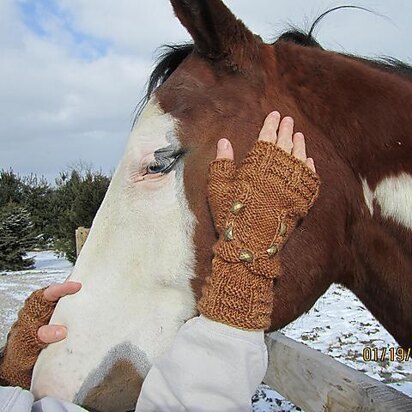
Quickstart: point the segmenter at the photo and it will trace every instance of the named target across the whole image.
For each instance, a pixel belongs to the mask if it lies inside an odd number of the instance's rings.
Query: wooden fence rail
[[[268,370],[264,382],[274,388],[287,399],[307,412],[318,412],[322,411],[335,412],[412,412],[412,398],[380,382],[337,361],[332,358],[291,339],[286,337],[280,333],[273,333],[266,336],[269,358]]]
[[[81,250],[86,240],[90,230],[89,228],[82,227],[78,227],[75,232],[76,246],[76,253],[78,257],[79,255]]]

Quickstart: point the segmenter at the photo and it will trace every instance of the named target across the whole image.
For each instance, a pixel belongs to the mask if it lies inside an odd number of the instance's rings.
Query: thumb
[[[67,331],[66,327],[59,325],[44,325],[39,328],[37,332],[37,336],[40,341],[40,342],[48,344],[52,343],[57,342],[64,339],[67,335]]]
[[[217,147],[217,151],[216,160],[221,159],[225,159],[234,160],[234,155],[233,148],[229,140],[228,140],[224,138],[218,141]]]
[[[216,159],[210,163],[209,168],[208,200],[217,232],[221,233],[224,229],[227,211],[230,206],[231,201],[230,196],[230,191],[236,171],[233,148],[227,139],[220,139],[217,145],[217,152]]]

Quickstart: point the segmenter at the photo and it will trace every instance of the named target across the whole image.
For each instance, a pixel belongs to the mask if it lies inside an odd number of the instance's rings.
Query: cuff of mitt
[[[273,301],[273,279],[257,276],[250,272],[243,263],[233,264],[229,264],[218,257],[214,257],[212,264],[212,275],[207,278],[202,292],[202,296],[198,304],[198,309],[200,313],[212,320],[242,329],[249,330],[267,329],[270,325]]]

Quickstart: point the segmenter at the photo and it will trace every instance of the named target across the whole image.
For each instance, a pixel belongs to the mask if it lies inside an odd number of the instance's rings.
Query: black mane
[[[156,88],[163,84],[182,62],[187,57],[194,51],[194,44],[190,43],[185,43],[178,45],[166,45],[161,47],[162,52],[157,61],[157,63],[148,81],[145,94],[137,106],[137,112],[136,119]],[[281,34],[275,42],[282,41],[291,42],[306,47],[318,48],[323,49],[316,39],[313,34],[316,27],[325,16],[334,11],[348,8],[361,10],[371,12],[371,11],[362,7],[354,6],[339,6],[330,9],[320,15],[314,22],[308,31],[306,32],[297,28],[293,28]],[[340,53],[343,55],[371,66],[386,72],[395,74],[412,81],[412,66],[398,59],[390,57],[385,57],[374,59],[348,54]]]
[[[391,57],[383,57],[374,59],[343,53],[339,53],[344,56],[348,57],[389,73],[393,73],[407,78],[408,80],[412,80],[412,66],[398,59]],[[282,34],[276,41],[288,41],[306,47],[310,47],[324,49],[317,41],[312,34],[304,32],[298,29],[293,29]]]
[[[147,83],[146,90],[144,95],[137,105],[133,124],[134,125],[137,119],[147,102],[150,98],[155,89],[164,83],[183,61],[188,56],[194,51],[194,43],[186,43],[178,45],[164,45],[159,49],[163,51],[157,59],[157,63]]]

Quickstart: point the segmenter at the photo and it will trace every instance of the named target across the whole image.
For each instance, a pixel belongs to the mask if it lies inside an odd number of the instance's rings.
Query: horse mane
[[[373,59],[346,53],[339,53],[339,54],[361,62],[386,72],[393,73],[405,77],[412,82],[412,66],[398,59],[387,56]],[[324,50],[322,46],[318,42],[310,31],[307,33],[297,28],[294,28],[281,34],[277,41],[285,41],[294,43],[306,47],[318,48]]]
[[[136,114],[133,125],[147,102],[156,88],[162,85],[177,68],[194,50],[194,43],[182,43],[184,44],[165,45],[160,47],[161,53],[147,83],[146,90],[144,95],[136,107]],[[281,41],[294,43],[303,47],[314,48],[325,50],[316,39],[313,33],[315,29],[323,18],[334,11],[350,8],[371,12],[369,9],[357,6],[339,6],[327,10],[318,17],[315,20],[308,31],[293,27],[281,34],[273,44]],[[407,80],[412,81],[412,66],[396,58],[386,56],[379,58],[370,58],[344,53],[338,53],[349,58],[366,64],[382,71],[397,75]]]

